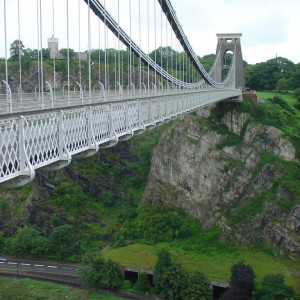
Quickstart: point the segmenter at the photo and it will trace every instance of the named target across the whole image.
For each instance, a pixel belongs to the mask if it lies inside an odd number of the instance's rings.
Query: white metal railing
[[[96,153],[98,149],[113,146],[120,140],[128,139],[136,132],[141,131],[203,106],[211,103],[242,95],[241,91],[236,89],[222,90],[200,90],[150,97],[108,102],[70,108],[65,108],[61,110],[47,110],[23,113],[22,115],[8,115],[0,117],[0,186],[20,186],[34,179],[35,170],[44,167],[50,169],[62,168],[70,163],[72,155],[78,154],[87,156]]]

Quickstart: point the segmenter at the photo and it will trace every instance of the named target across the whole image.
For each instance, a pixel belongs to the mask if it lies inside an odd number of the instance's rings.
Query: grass
[[[0,277],[0,299],[5,300],[11,299],[18,300],[24,300],[22,299],[31,300],[53,300],[60,299],[83,300],[123,300],[127,298],[117,296],[102,292],[97,292],[89,290],[77,288],[65,285],[48,282],[39,281],[25,278],[26,279],[18,279],[12,278]]]
[[[258,99],[259,98],[266,100],[273,98],[274,96],[278,96],[283,99],[289,104],[292,105],[297,103],[297,100],[293,97],[293,93],[291,92],[286,93],[272,92],[257,92]]]
[[[256,275],[256,279],[259,283],[266,274],[275,274],[280,273],[284,275],[287,284],[294,287],[296,291],[300,291],[300,262],[293,262],[279,257],[275,257],[262,251],[254,250],[248,250],[240,249],[231,253],[227,252],[221,253],[221,248],[219,254],[210,255],[204,253],[188,252],[175,245],[167,243],[162,243],[154,245],[148,245],[136,243],[120,248],[107,250],[104,254],[106,258],[109,258],[119,263],[123,266],[127,266],[139,268],[153,269],[156,263],[158,251],[162,248],[168,248],[174,261],[182,264],[188,272],[202,271],[209,280],[221,282],[229,282],[230,276],[230,270],[232,265],[240,261],[244,261],[252,267]]]

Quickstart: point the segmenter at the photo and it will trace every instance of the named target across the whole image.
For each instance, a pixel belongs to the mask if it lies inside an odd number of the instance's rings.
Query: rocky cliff
[[[203,110],[186,117],[163,135],[153,154],[151,171],[148,185],[143,197],[144,201],[169,205],[184,208],[190,215],[200,219],[203,227],[207,229],[216,224],[222,228],[224,240],[229,241],[237,245],[247,246],[256,245],[271,247],[275,246],[280,254],[300,255],[300,201],[297,183],[299,183],[299,161],[295,158],[296,151],[292,143],[287,139],[282,131],[274,127],[252,122],[250,114],[231,111],[224,114],[217,126],[212,126],[209,116],[209,110]]]

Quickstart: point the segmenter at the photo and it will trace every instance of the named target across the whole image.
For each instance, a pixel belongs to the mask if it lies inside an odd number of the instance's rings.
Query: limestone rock
[[[300,238],[297,234],[300,230],[300,206],[296,206],[289,215],[281,210],[276,201],[288,201],[293,198],[293,193],[283,186],[277,188],[277,193],[272,203],[267,202],[259,213],[251,219],[242,220],[236,225],[231,225],[226,218],[228,212],[234,213],[248,205],[253,205],[252,202],[266,192],[274,189],[274,183],[280,174],[280,170],[275,165],[269,164],[261,165],[261,153],[268,151],[284,160],[297,162],[295,158],[295,148],[289,141],[284,138],[282,131],[273,127],[250,123],[246,127],[243,142],[238,145],[219,149],[217,145],[223,142],[226,137],[210,129],[203,120],[196,115],[187,115],[183,121],[177,124],[169,131],[164,134],[153,153],[151,170],[148,184],[143,197],[144,201],[175,206],[183,208],[192,216],[200,219],[204,228],[209,228],[214,224],[218,224],[224,232],[224,238],[240,245],[246,245],[251,240],[259,240],[280,247],[286,252],[299,254]],[[223,117],[223,122],[235,133],[240,134],[242,129],[248,122],[249,115],[234,112]],[[282,221],[288,219],[287,223]]]

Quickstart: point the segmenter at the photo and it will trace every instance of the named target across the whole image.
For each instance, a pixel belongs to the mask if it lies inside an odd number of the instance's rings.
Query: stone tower
[[[58,58],[58,38],[56,38],[53,36],[50,38],[48,38],[48,48],[50,52],[50,57],[51,59],[56,58]]]
[[[216,71],[212,75],[217,82],[222,82],[222,74],[225,70],[230,68],[226,63],[225,57],[226,53],[233,53],[233,57],[235,60],[235,87],[244,91],[245,87],[245,80],[244,67],[242,55],[240,39],[242,35],[241,33],[231,33],[227,34],[217,34],[218,40],[216,54],[220,53],[216,63]]]

